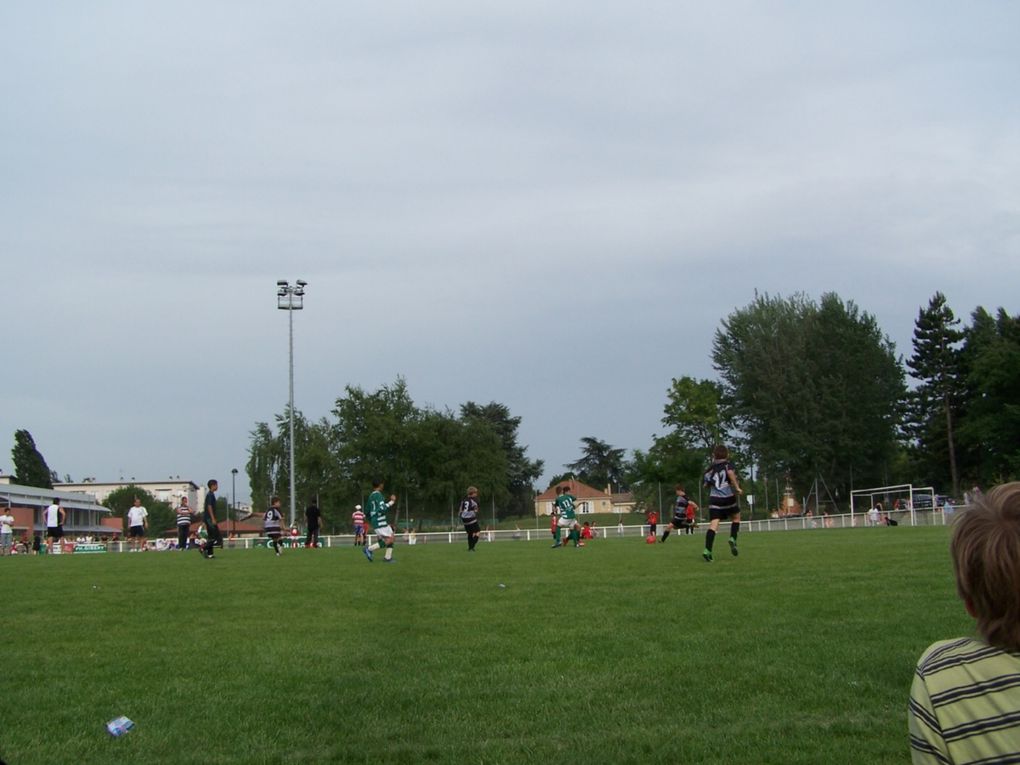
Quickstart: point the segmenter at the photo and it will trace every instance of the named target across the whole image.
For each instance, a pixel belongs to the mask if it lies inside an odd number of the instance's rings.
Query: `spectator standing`
[[[46,550],[48,554],[52,553],[52,548],[54,541],[59,542],[63,535],[63,527],[66,517],[66,512],[62,507],[58,498],[54,498],[51,504],[45,509],[44,514],[46,529]]]
[[[315,548],[319,546],[319,539],[321,512],[317,504],[313,502],[305,510],[307,533],[305,546]]]
[[[366,517],[360,504],[355,506],[354,512],[352,514],[352,521],[354,528],[354,533],[355,537],[354,546],[364,546],[365,542],[365,523]]]
[[[187,496],[182,496],[181,503],[176,510],[176,519],[178,538],[178,550],[186,550],[188,547],[192,516],[192,509],[189,505]]]
[[[10,513],[9,507],[0,512],[0,556],[6,556],[10,554],[13,544],[13,525],[16,521]]]
[[[145,543],[148,513],[146,508],[142,506],[141,499],[136,497],[134,500],[133,505],[128,511],[128,529],[129,543],[132,552],[143,548]]]

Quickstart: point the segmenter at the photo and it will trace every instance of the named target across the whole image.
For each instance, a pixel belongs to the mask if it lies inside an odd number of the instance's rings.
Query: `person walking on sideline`
[[[713,562],[713,547],[716,534],[720,521],[731,520],[729,544],[733,556],[738,556],[737,539],[740,523],[740,512],[738,496],[743,493],[733,463],[729,461],[729,450],[723,445],[717,445],[713,451],[713,461],[704,477],[704,483],[710,486],[709,510],[710,521],[703,553],[704,560],[709,563]]]
[[[215,493],[218,489],[218,480],[210,479],[207,484],[208,490],[204,499],[203,520],[207,537],[201,549],[204,556],[208,559],[213,559],[215,547],[223,548],[223,541],[216,515],[216,508],[217,500]]]

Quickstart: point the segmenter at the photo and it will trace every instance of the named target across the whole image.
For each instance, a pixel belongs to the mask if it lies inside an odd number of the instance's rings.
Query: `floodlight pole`
[[[294,362],[293,339],[293,311],[303,309],[304,286],[308,283],[299,279],[292,288],[286,280],[277,280],[278,309],[288,311],[289,315],[289,482],[289,505],[290,511],[289,526],[294,527],[296,513],[295,480],[294,433]]]

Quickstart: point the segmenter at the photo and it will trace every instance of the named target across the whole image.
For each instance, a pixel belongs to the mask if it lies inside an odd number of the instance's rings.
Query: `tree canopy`
[[[14,467],[14,479],[15,483],[26,486],[51,489],[53,485],[53,477],[54,473],[47,464],[42,454],[38,450],[31,434],[27,430],[19,429],[14,434],[14,446],[11,453]]]
[[[853,470],[860,481],[879,481],[895,449],[900,403],[904,394],[904,376],[892,342],[880,331],[875,318],[829,292],[817,303],[801,294],[788,298],[758,296],[751,304],[730,314],[715,335],[712,358],[721,379],[725,420],[734,423],[730,437],[743,442],[769,472],[777,475],[787,471],[804,486],[819,476],[831,487],[849,487]]]

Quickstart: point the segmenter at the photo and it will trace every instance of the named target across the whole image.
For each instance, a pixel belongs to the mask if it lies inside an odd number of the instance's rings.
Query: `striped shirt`
[[[363,526],[365,522],[365,515],[363,511],[357,509],[352,515],[352,520],[355,526]]]
[[[191,524],[192,512],[190,506],[186,505],[180,505],[176,511],[176,521],[178,526],[187,526]]]
[[[1020,654],[1003,651],[977,639],[962,638],[933,644],[919,660],[911,690],[909,709],[909,726],[912,760],[914,764],[1020,763]]]
[[[267,511],[264,517],[264,529],[267,534],[281,532],[282,514],[278,508],[270,507]]]

